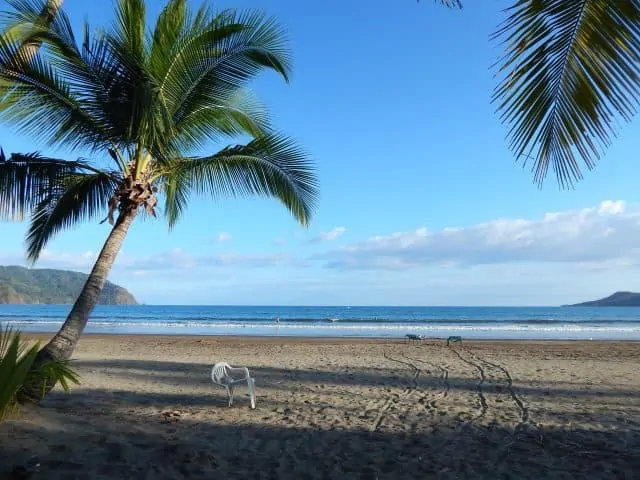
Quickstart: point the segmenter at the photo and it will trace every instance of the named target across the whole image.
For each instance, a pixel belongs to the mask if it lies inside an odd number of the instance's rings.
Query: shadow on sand
[[[284,407],[283,403],[262,397],[256,410],[236,421],[220,392],[205,395],[193,393],[195,387],[207,387],[210,365],[169,362],[104,360],[99,362],[76,362],[80,370],[101,369],[110,374],[130,377],[135,385],[135,376],[154,376],[154,380],[174,383],[184,388],[184,393],[167,393],[79,389],[70,395],[55,393],[41,406],[24,411],[26,420],[8,422],[0,435],[0,478],[7,478],[12,465],[25,463],[33,455],[37,456],[41,469],[30,478],[37,479],[267,479],[317,479],[538,478],[635,478],[640,468],[640,430],[637,423],[622,423],[613,413],[601,423],[602,428],[582,429],[577,416],[574,428],[550,428],[524,422],[514,429],[498,424],[478,425],[443,416],[439,422],[415,432],[403,433],[357,429],[300,427],[294,421],[275,425],[262,422],[264,416]],[[350,377],[320,370],[286,370],[254,367],[255,377],[276,387],[295,375],[295,382],[352,385],[402,385],[408,381],[392,369]],[[550,384],[543,389],[518,387],[518,393],[529,399],[546,395],[589,396],[577,383],[574,388]],[[152,407],[158,411],[180,408],[193,412],[170,419],[144,414],[140,407]],[[197,411],[215,411],[231,420],[218,423],[198,420]],[[478,386],[467,379],[451,378],[451,389],[474,391]],[[310,406],[297,402],[295,393],[286,407],[303,412]],[[30,416],[38,416],[39,422],[28,422]],[[633,392],[621,392],[620,396],[633,396]],[[246,409],[245,403],[232,407]],[[424,385],[431,381],[425,373]]]

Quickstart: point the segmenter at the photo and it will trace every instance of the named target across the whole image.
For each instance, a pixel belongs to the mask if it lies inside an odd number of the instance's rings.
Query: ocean
[[[487,339],[579,339],[640,340],[640,307],[406,307],[222,306],[143,306],[98,306],[91,317],[85,332],[115,334],[153,334],[353,337],[398,338],[411,334],[439,337],[458,335],[464,338]],[[31,332],[54,332],[59,328],[71,306],[66,305],[1,305],[0,310],[0,324]]]

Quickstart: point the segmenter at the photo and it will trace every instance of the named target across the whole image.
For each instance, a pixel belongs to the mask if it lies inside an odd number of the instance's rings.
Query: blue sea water
[[[85,331],[96,333],[127,334],[161,334],[354,337],[398,338],[410,333],[438,337],[457,335],[467,338],[498,339],[585,339],[640,340],[640,308],[624,307],[371,307],[216,306],[97,306]],[[0,310],[0,323],[31,332],[53,332],[59,328],[71,306],[66,305],[1,305]]]

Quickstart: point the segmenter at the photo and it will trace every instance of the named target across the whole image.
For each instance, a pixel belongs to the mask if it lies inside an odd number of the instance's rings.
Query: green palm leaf
[[[62,230],[71,228],[81,222],[100,216],[104,216],[107,211],[109,200],[112,196],[118,184],[118,175],[110,172],[93,171],[91,172],[77,172],[66,175],[55,185],[51,192],[42,199],[34,208],[26,239],[28,259],[35,262],[50,239]]]
[[[541,185],[551,166],[561,187],[568,187],[581,178],[580,158],[588,169],[592,168],[615,134],[615,122],[618,117],[628,121],[634,115],[639,98],[640,64],[640,1],[562,0],[531,1],[519,0],[507,10],[508,16],[494,36],[505,45],[506,53],[499,63],[499,70],[503,76],[494,94],[502,120],[509,125],[510,146],[520,160],[533,158],[534,180]]]
[[[208,173],[209,192],[215,196],[248,194],[269,195],[280,198],[302,223],[308,222],[316,193],[315,177],[309,164],[295,163],[305,157],[290,141],[269,134],[271,127],[266,110],[245,87],[246,82],[265,69],[272,69],[288,80],[290,73],[290,55],[285,36],[276,21],[257,11],[238,12],[229,9],[216,14],[204,6],[192,14],[185,0],[171,0],[160,16],[152,35],[145,34],[144,4],[143,0],[118,0],[115,20],[111,29],[91,36],[86,25],[82,47],[78,46],[68,18],[61,10],[50,25],[39,25],[36,18],[42,6],[37,0],[10,0],[16,12],[9,19],[15,23],[32,23],[29,32],[31,40],[42,42],[43,46],[32,60],[20,59],[17,65],[11,63],[19,49],[19,42],[7,35],[0,37],[0,75],[16,83],[16,88],[6,88],[0,107],[0,117],[16,126],[22,132],[48,136],[52,144],[110,151],[120,171],[117,177],[109,173],[77,168],[61,182],[51,181],[56,191],[40,192],[32,204],[35,208],[27,240],[29,258],[35,260],[47,241],[59,231],[94,216],[113,196],[115,186],[131,173],[135,178],[154,172],[170,172],[177,158],[183,158],[186,151],[204,146],[206,141],[247,134],[256,139],[240,149],[228,149],[215,156],[185,161],[191,165],[183,171],[155,177],[154,186],[166,195],[167,219],[172,226],[187,204],[189,192],[205,190],[195,185],[198,164]]]
[[[263,108],[252,102],[247,102],[247,97],[241,93],[247,81],[265,69],[272,69],[288,80],[290,74],[291,60],[285,36],[275,20],[255,11],[239,12],[227,10],[215,15],[203,8],[197,14],[190,28],[185,28],[184,21],[171,21],[163,16],[159,19],[157,28],[162,28],[164,32],[155,39],[150,57],[150,69],[154,72],[162,101],[167,111],[173,118],[173,127],[176,134],[174,145],[201,146],[202,139],[242,132],[255,136],[263,134],[268,129],[268,121]],[[177,0],[169,4],[167,13],[178,11],[177,17],[188,19],[192,16],[183,1]],[[168,45],[165,39],[171,39],[173,45]],[[243,98],[242,102],[228,100]]]
[[[245,146],[228,147],[209,157],[175,160],[171,166],[171,171],[164,175],[167,195],[166,214],[172,226],[186,204],[183,200],[189,191],[207,195],[217,199],[222,198],[254,195],[272,197],[279,199],[301,224],[308,225],[318,197],[317,183],[313,168],[306,154],[289,138],[273,134],[256,139]]]
[[[251,92],[243,89],[238,89],[216,98],[212,95],[207,99],[202,99],[200,107],[181,118],[174,128],[174,135],[170,143],[170,149],[177,151],[188,151],[203,148],[207,145],[206,141],[219,141],[224,137],[247,134],[258,137],[268,133],[270,129],[270,120],[267,110],[255,97]]]
[[[145,36],[145,27],[146,13],[145,2],[142,0],[118,0],[115,12],[115,21],[109,36],[115,49],[123,52],[135,59],[137,65],[144,65],[147,54],[147,48]]]

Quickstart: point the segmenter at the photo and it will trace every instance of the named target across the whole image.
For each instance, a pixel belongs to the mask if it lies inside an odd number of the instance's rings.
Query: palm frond
[[[640,1],[562,0],[531,1],[519,0],[507,11],[508,17],[493,36],[506,46],[506,54],[498,61],[499,73],[503,76],[494,93],[502,121],[509,125],[508,136],[511,148],[519,159],[534,158],[533,170],[535,181],[541,185],[551,166],[561,187],[569,187],[582,177],[580,160],[591,170],[616,132],[615,123],[617,119],[630,120],[635,113],[640,92]]]
[[[65,13],[60,11],[51,25],[46,27],[31,26],[29,41],[43,42],[43,47],[34,58],[24,65],[26,58],[20,56],[20,41],[4,36],[0,42],[0,69],[4,63],[15,67],[4,72],[8,80],[6,90],[7,94],[1,106],[5,116],[26,134],[50,134],[50,143],[76,147],[87,147],[93,150],[106,148],[113,145],[122,146],[132,144],[134,140],[145,141],[143,133],[148,137],[164,137],[158,130],[166,129],[166,125],[157,126],[153,118],[156,112],[154,86],[145,72],[144,64],[132,50],[137,40],[122,37],[140,29],[131,25],[139,11],[134,0],[122,0],[113,31],[92,36],[86,23],[82,48],[78,47],[71,25]],[[35,15],[33,11],[18,12],[21,21],[26,22]],[[16,82],[19,88],[9,92]]]
[[[8,160],[0,149],[0,219],[7,220],[20,220],[37,204],[50,194],[63,179],[81,169],[90,168],[83,162],[45,158],[36,153],[26,154],[12,154]]]
[[[317,201],[318,192],[317,181],[313,165],[306,154],[289,138],[273,134],[256,139],[244,146],[229,147],[211,156],[174,161],[170,171],[164,176],[165,191],[171,192],[167,197],[168,201],[178,198],[182,201],[191,191],[217,198],[258,195],[277,198],[302,225],[308,225]],[[167,209],[170,225],[174,224],[182,207],[169,205]]]
[[[25,35],[22,39],[23,43],[29,41],[28,37],[28,33],[33,26],[40,27],[49,27],[53,22],[59,22],[58,13],[63,0],[6,0],[5,2],[11,9],[0,12],[0,29],[3,35]]]
[[[136,59],[136,63],[143,64],[146,57],[146,50],[145,29],[146,13],[145,2],[142,0],[118,0],[115,13],[116,17],[112,28],[111,37],[114,41],[114,45]]]
[[[174,167],[169,175],[164,176],[161,186],[165,199],[165,203],[164,212],[170,229],[173,228],[186,209],[188,203],[190,190],[192,189],[192,174],[184,167]]]
[[[103,148],[110,144],[117,147],[131,143],[131,137],[137,135],[132,125],[138,125],[142,122],[139,113],[146,110],[138,105],[141,98],[148,98],[145,90],[140,91],[140,83],[139,79],[144,77],[139,59],[130,53],[132,41],[121,38],[122,34],[127,36],[126,25],[139,20],[123,17],[137,14],[138,10],[129,6],[127,2],[121,2],[118,19],[113,30],[121,36],[106,35],[101,32],[91,36],[89,24],[85,23],[82,47],[78,46],[69,19],[64,12],[60,11],[48,29],[32,29],[32,34],[44,42],[45,50],[43,61],[55,67],[55,72],[62,78],[74,98],[81,98],[82,106],[100,128],[99,142],[94,141],[94,147]],[[69,124],[61,124],[59,132],[68,132]],[[56,140],[65,141],[61,134],[57,134]],[[76,122],[75,118],[69,116],[69,123]],[[138,116],[131,118],[133,112],[138,112]],[[142,84],[143,89],[148,85]]]
[[[152,54],[161,95],[176,124],[193,112],[198,111],[234,93],[263,70],[272,69],[288,80],[291,68],[290,52],[283,31],[274,19],[255,11],[241,12],[226,10],[215,15],[202,9],[196,16],[196,20],[186,29],[183,24],[174,26],[181,31],[172,33],[178,39],[168,52]]]
[[[30,24],[49,24],[55,20],[61,1],[54,2],[46,0],[5,0],[5,4],[11,8],[0,12],[0,26],[5,27],[12,25],[21,24],[25,25]]]
[[[81,99],[72,90],[71,86],[42,54],[42,48],[35,56],[30,57],[20,50],[20,45],[15,39],[2,35],[0,39],[0,80],[5,80],[0,82],[0,118],[16,127],[19,132],[47,139],[53,144],[63,143],[71,147],[88,146],[93,148],[107,144],[101,124],[85,107]],[[34,28],[31,38],[44,38],[45,33]]]
[[[234,92],[216,98],[212,96],[207,100],[202,100],[202,106],[182,118],[173,128],[174,134],[171,140],[172,148],[176,151],[184,152],[205,147],[207,141],[219,141],[224,137],[247,134],[253,137],[257,137],[267,134],[270,130],[270,119],[266,107],[259,102],[252,92],[244,89],[239,89]]]
[[[106,214],[109,200],[113,196],[118,184],[118,178],[115,173],[98,171],[78,172],[67,175],[56,185],[52,192],[44,197],[34,208],[26,238],[27,256],[30,261],[35,262],[50,239],[62,230],[70,228],[83,221]]]
[[[117,18],[113,28],[96,41],[98,45],[106,44],[110,53],[108,65],[116,70],[108,77],[110,81],[107,95],[101,98],[103,110],[110,124],[121,139],[121,145],[144,145],[149,150],[160,150],[171,130],[171,117],[166,108],[160,100],[158,85],[148,66],[152,40],[145,37],[144,25],[144,2],[140,0],[119,0]]]

